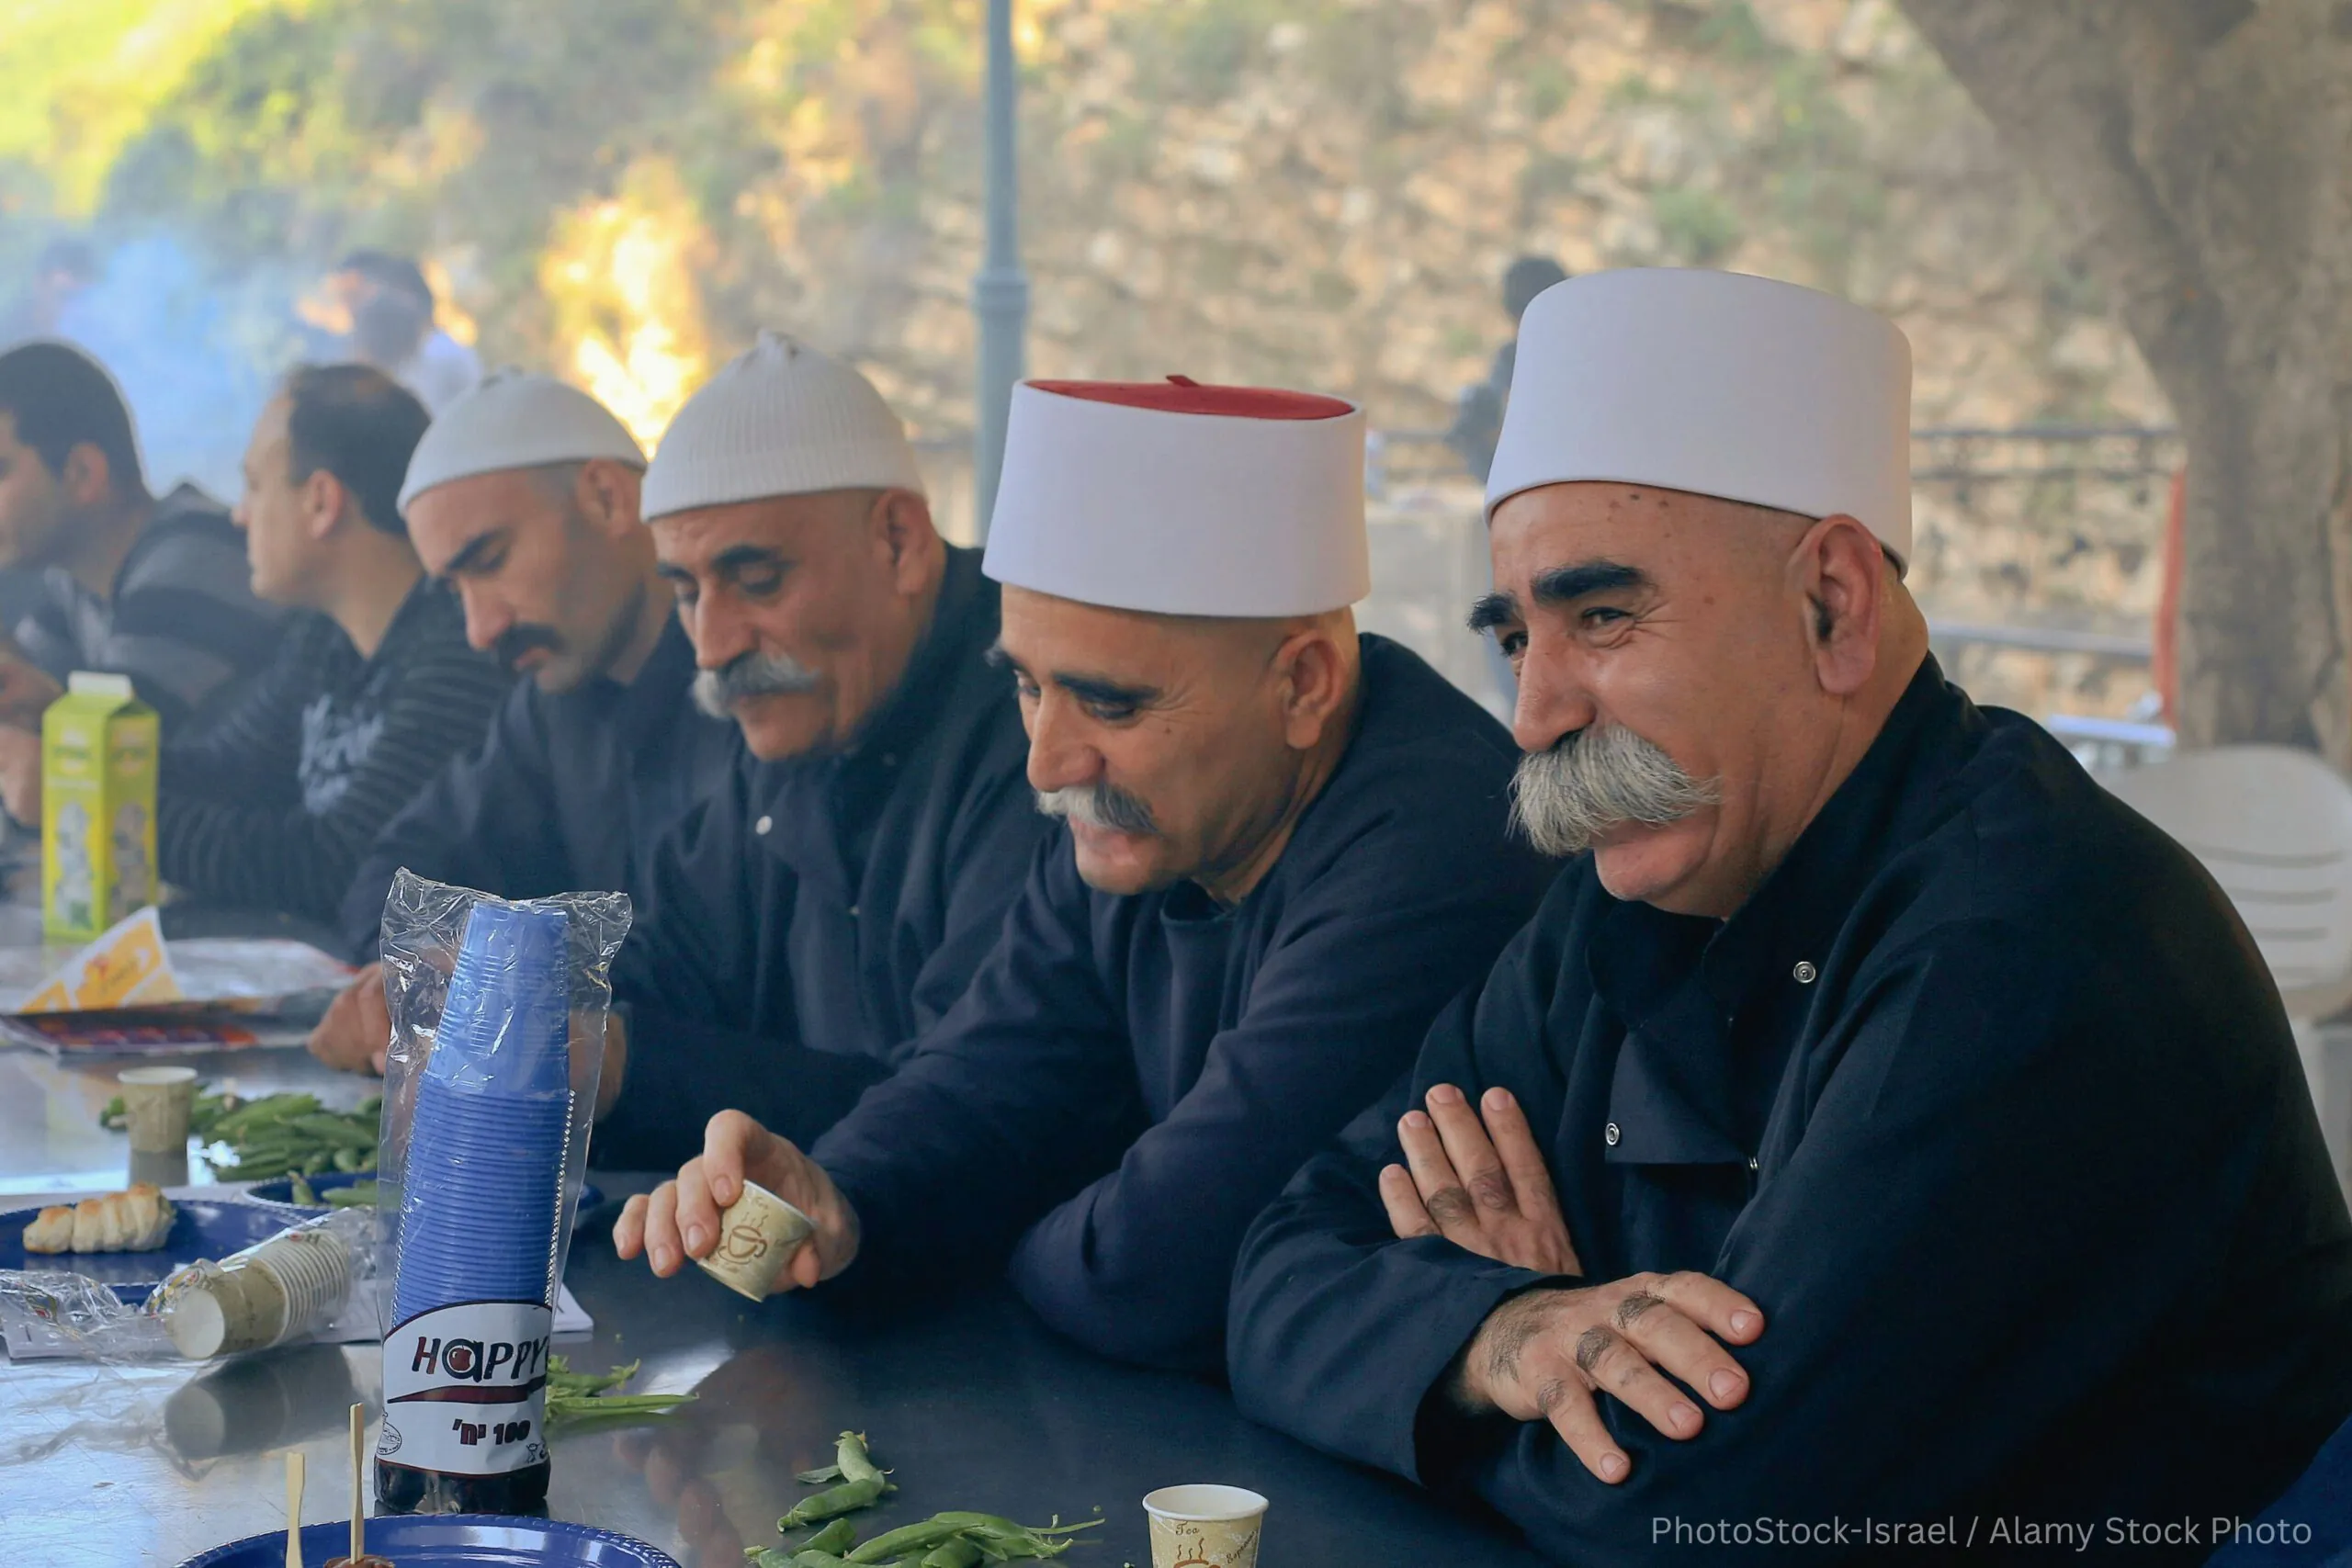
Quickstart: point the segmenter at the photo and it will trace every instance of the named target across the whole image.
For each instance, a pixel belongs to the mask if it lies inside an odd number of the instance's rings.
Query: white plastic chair
[[[2306,751],[2272,746],[2242,746],[2181,754],[2157,764],[2099,775],[2103,785],[2195,853],[2229,896],[2271,970],[2290,1017],[2335,1168],[2343,1180],[2352,1149],[2352,1035],[2319,1030],[2318,1023],[2352,1003],[2352,783]]]

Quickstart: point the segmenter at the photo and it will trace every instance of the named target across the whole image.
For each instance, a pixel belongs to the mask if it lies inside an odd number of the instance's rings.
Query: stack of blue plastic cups
[[[393,1321],[469,1302],[531,1302],[550,1304],[570,1113],[568,922],[562,914],[484,902],[469,916],[434,1045],[418,1085],[402,1180]]]

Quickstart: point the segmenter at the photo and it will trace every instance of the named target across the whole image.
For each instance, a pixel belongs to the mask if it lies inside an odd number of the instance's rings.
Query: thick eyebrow
[[[1101,676],[1057,671],[1050,677],[1056,685],[1087,702],[1108,706],[1142,706],[1162,695],[1159,688],[1124,684]],[[988,663],[999,668],[1010,668],[1025,677],[1030,673],[1019,659],[1005,648],[1001,639],[991,645],[985,654]]]
[[[463,574],[477,568],[482,557],[509,537],[507,529],[493,528],[473,537],[435,575],[444,580]]]
[[[1536,603],[1556,606],[1569,604],[1591,594],[1649,586],[1650,579],[1640,569],[1603,559],[1555,567],[1535,575],[1532,589]]]
[[[782,567],[788,564],[782,553],[773,548],[746,543],[731,547],[720,552],[711,562],[712,571],[723,577],[736,575],[747,569],[763,567]]]
[[[1487,593],[1474,602],[1467,617],[1467,628],[1474,632],[1484,632],[1511,624],[1521,618],[1515,594],[1498,591]]]

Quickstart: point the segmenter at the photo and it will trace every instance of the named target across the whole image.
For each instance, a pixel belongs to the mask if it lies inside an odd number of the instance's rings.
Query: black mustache
[[[524,624],[510,627],[493,639],[492,651],[502,663],[511,669],[526,655],[537,650],[559,651],[563,646],[563,639],[551,627]]]

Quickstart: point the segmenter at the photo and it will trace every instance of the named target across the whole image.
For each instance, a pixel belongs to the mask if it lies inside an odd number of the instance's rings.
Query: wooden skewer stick
[[[299,1450],[288,1452],[286,1456],[287,1470],[288,1519],[285,1568],[303,1568],[300,1541],[300,1517],[305,1484],[305,1455]]]
[[[363,1487],[365,1415],[365,1403],[356,1403],[350,1408],[349,1421],[350,1428],[352,1510],[350,1525],[349,1558],[354,1568],[358,1568],[364,1554],[364,1491]]]

